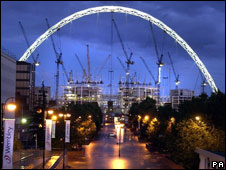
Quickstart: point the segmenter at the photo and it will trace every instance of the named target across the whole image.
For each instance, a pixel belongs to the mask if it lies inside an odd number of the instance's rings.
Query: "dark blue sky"
[[[225,92],[225,2],[207,2],[203,1],[197,2],[156,2],[144,2],[140,1],[126,2],[108,1],[102,2],[96,1],[92,2],[66,1],[62,2],[46,1],[35,2],[29,1],[23,2],[1,2],[1,46],[14,53],[17,59],[21,57],[27,48],[22,32],[17,21],[21,21],[23,25],[30,43],[31,44],[43,33],[48,29],[44,18],[48,18],[51,27],[62,19],[76,12],[92,7],[108,5],[114,5],[128,7],[143,11],[162,21],[178,33],[191,47],[198,55],[205,65],[212,76],[217,86],[221,91]],[[58,33],[54,34],[54,39],[58,49],[61,45],[63,56],[64,64],[68,72],[73,69],[73,76],[81,80],[82,72],[74,54],[77,53],[81,60],[85,68],[87,68],[86,53],[86,44],[90,45],[91,71],[93,75],[98,72],[104,60],[111,52],[111,45],[110,41],[111,29],[111,13],[102,13],[83,17],[63,27]],[[157,75],[157,69],[155,53],[150,27],[148,22],[140,18],[124,14],[115,13],[114,16],[127,49],[130,48],[133,53],[135,63],[131,69],[131,74],[137,71],[137,77],[140,82],[150,82],[150,76],[138,56],[143,56],[147,62],[156,78]],[[180,76],[181,83],[180,88],[186,88],[195,90],[197,96],[201,90],[201,78],[197,67],[189,55],[170,37],[166,36],[164,41],[163,31],[154,26],[155,34],[160,51],[164,54],[163,61],[165,65],[162,70],[163,76],[170,78],[162,81],[162,85],[165,87],[164,94],[167,95],[170,88],[175,88],[174,81],[174,77],[167,54],[168,50],[170,52],[173,60],[176,71]],[[54,75],[56,71],[55,56],[52,47],[50,39],[47,39],[37,50],[40,56],[39,59],[41,66],[37,68],[37,79],[36,84],[41,86],[41,80],[45,79],[45,84],[52,86],[52,95],[54,95],[55,85],[55,80]],[[112,50],[114,75],[113,83],[117,86],[120,76],[125,77],[125,73],[116,58],[118,56],[125,62],[125,58],[117,36],[114,29]],[[110,66],[108,62],[102,73],[103,80],[106,86],[109,82],[109,77],[108,70]],[[62,72],[61,70],[60,79],[60,85],[64,84]],[[210,94],[212,89],[207,85],[206,91]],[[118,90],[115,87],[114,92]],[[29,61],[32,61],[30,57]]]

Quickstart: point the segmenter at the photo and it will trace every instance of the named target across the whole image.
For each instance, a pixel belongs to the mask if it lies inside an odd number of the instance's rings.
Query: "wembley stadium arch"
[[[62,27],[76,19],[89,15],[99,13],[112,12],[129,14],[135,16],[139,17],[150,22],[158,27],[164,31],[170,36],[179,44],[180,44],[193,60],[200,70],[205,77],[213,92],[216,93],[218,90],[212,77],[203,63],[199,58],[198,56],[190,46],[173,30],[161,21],[154,17],[149,14],[143,12],[132,8],[123,7],[119,6],[101,6],[99,7],[94,7],[90,8],[77,12],[76,12],[69,16],[61,20],[50,28],[38,38],[35,41],[25,52],[21,58],[20,57],[19,61],[26,61],[39,45],[40,45],[50,36]]]

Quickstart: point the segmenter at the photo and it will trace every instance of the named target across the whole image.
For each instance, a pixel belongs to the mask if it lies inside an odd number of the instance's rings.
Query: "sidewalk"
[[[20,153],[15,153],[15,159],[13,165],[13,169],[43,169],[43,151],[31,150],[22,150],[24,151],[20,151]],[[49,169],[59,156],[62,153],[59,151],[52,151],[50,152],[46,151],[45,156],[45,164],[46,162],[45,168],[48,169]]]

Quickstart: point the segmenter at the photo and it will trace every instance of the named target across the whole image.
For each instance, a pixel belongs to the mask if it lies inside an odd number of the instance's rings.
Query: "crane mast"
[[[56,74],[56,104],[58,100],[59,83],[59,66],[61,63],[64,72],[67,78],[68,83],[69,81],[69,77],[63,64],[62,57],[62,52],[58,53],[56,49],[55,43],[54,42],[52,34],[51,37],[50,35],[52,45],[56,58],[57,69]],[[48,19],[47,18],[45,19],[47,24],[48,30],[50,27],[50,26],[48,22]],[[57,32],[59,30],[58,28]]]
[[[168,54],[170,61],[173,71],[175,78],[176,89],[178,89],[178,85],[180,84],[179,75],[180,74],[176,74],[175,68],[172,61],[170,53],[168,51]]]
[[[125,56],[128,61],[129,58],[127,52],[125,49],[125,47],[119,32],[119,30],[116,23],[114,19],[112,19],[113,24],[115,28],[119,39],[123,50]]]
[[[123,50],[124,54],[126,58],[126,62],[127,66],[126,71],[126,84],[125,82],[126,86],[125,94],[126,98],[125,107],[126,112],[127,112],[129,105],[130,90],[129,88],[130,72],[130,65],[134,64],[134,61],[131,61],[131,59],[133,54],[131,51],[129,58],[127,52],[125,49],[125,47],[119,32],[119,30],[116,23],[114,19],[112,17],[112,21],[117,33],[119,39]]]
[[[205,93],[205,88],[207,85],[207,84],[204,77],[203,76],[203,75],[200,70],[199,70],[201,77],[202,81],[201,85],[202,91],[202,93]]]
[[[56,76],[56,104],[58,100],[58,95],[59,81],[59,65],[60,65],[62,61],[61,62],[62,53],[59,54],[56,49],[54,41],[52,35],[50,36],[52,45],[56,58],[56,60],[57,68],[55,78]],[[50,26],[48,22],[48,19],[47,18],[45,19],[47,24],[48,30],[50,27]]]
[[[92,82],[91,81],[91,77],[90,68],[90,62],[89,49],[89,45],[87,45],[87,54],[88,68],[88,83]]]
[[[156,55],[158,62],[156,63],[158,66],[158,75],[156,83],[158,86],[158,99],[157,103],[160,104],[160,91],[161,75],[161,67],[165,65],[164,64],[162,61],[163,57],[163,55],[162,53],[160,57],[159,54],[156,40],[154,34],[154,32],[153,27],[151,21],[150,24],[152,35],[153,40],[155,48]]]

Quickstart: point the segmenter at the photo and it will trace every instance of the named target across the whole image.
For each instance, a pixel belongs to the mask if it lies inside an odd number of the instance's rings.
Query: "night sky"
[[[47,17],[51,27],[64,18],[76,12],[92,7],[111,5],[127,7],[133,8],[147,13],[163,22],[179,34],[192,48],[203,62],[212,76],[217,86],[221,91],[225,92],[225,2],[207,2],[203,1],[197,2],[144,2],[140,1],[126,2],[116,2],[112,1],[98,2],[71,2],[49,1],[43,2],[22,2],[1,2],[1,47],[8,49],[18,60],[28,48],[18,22],[21,21],[27,35],[30,45],[42,34],[48,29],[45,20]],[[116,57],[119,57],[124,63],[125,57],[115,30],[113,30],[113,45],[111,46],[111,13],[100,13],[86,16],[74,21],[60,29],[57,33],[53,34],[57,49],[61,47],[64,64],[67,71],[73,70],[73,77],[82,80],[82,71],[75,57],[75,52],[79,57],[84,67],[87,68],[86,51],[86,44],[90,45],[91,72],[93,76],[98,72],[106,57],[110,54],[112,49],[114,75],[113,82],[115,88],[113,92],[117,93],[117,84],[120,78],[125,77],[125,73]],[[126,14],[114,13],[113,16],[117,24],[128,53],[133,52],[133,60],[135,63],[131,68],[131,75],[137,72],[137,78],[142,84],[144,81],[149,84],[151,77],[138,56],[143,56],[147,62],[155,77],[157,77],[157,59],[155,53],[150,26],[148,22],[140,18]],[[161,81],[165,91],[161,95],[169,95],[169,89],[175,88],[173,71],[168,58],[167,52],[170,52],[177,74],[179,74],[181,83],[179,87],[188,89],[195,90],[195,95],[199,95],[201,91],[201,77],[198,68],[186,51],[169,36],[164,36],[164,32],[154,25],[154,30],[159,50],[163,55],[163,61],[165,65],[162,70],[162,76],[168,78]],[[45,80],[45,86],[52,86],[52,97],[55,90],[56,58],[49,38],[36,49],[35,55],[39,54],[39,60],[41,64],[37,69],[36,85],[41,86],[41,80]],[[108,62],[102,72],[102,77],[106,87],[109,83],[109,74],[110,62]],[[60,86],[66,82],[66,76],[63,80],[62,68],[60,66]],[[209,84],[206,88],[206,92],[210,95],[211,91]],[[105,88],[105,93],[109,93],[109,88]],[[29,60],[31,63],[32,59],[30,56]]]

